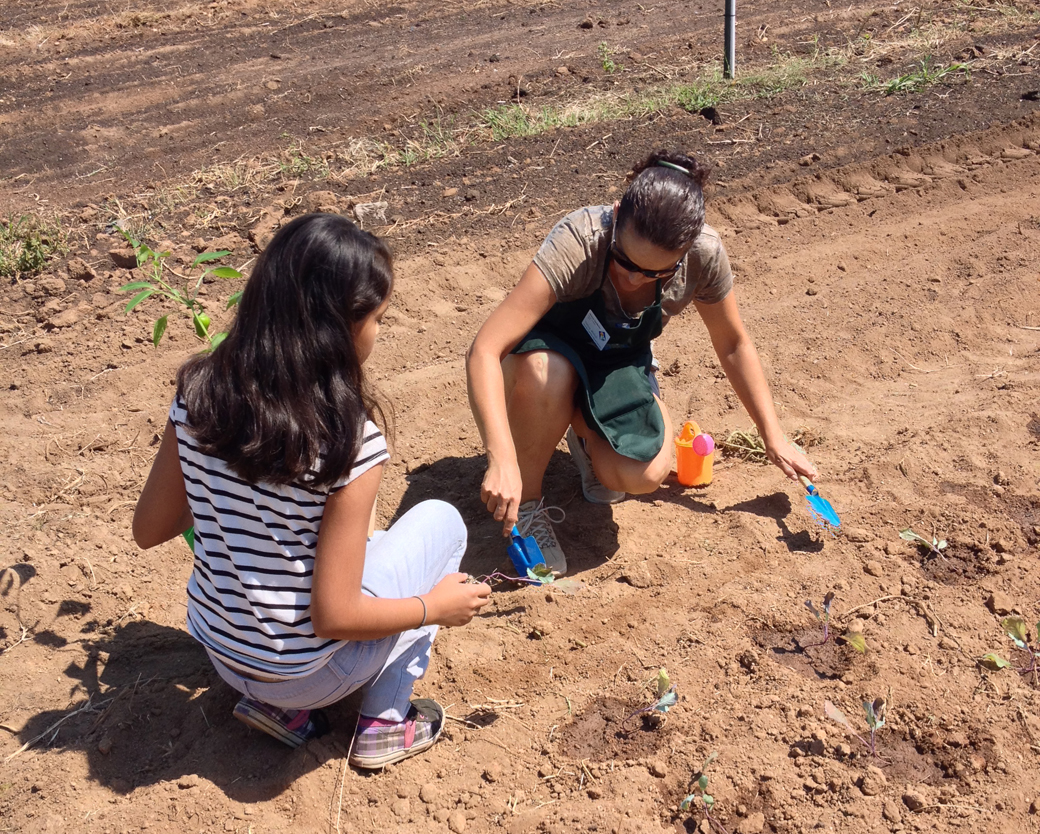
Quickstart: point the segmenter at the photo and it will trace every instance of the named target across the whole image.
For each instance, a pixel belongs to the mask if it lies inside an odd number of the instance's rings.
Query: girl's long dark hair
[[[392,256],[386,244],[340,215],[312,214],[298,218],[279,230],[258,260],[242,295],[236,319],[227,337],[213,353],[192,358],[177,373],[178,392],[187,408],[193,434],[204,453],[224,460],[232,471],[249,482],[300,483],[327,488],[348,473],[361,449],[364,421],[379,409],[367,391],[353,336],[355,328],[389,297],[392,287]]]
[[[629,184],[618,208],[617,226],[624,229],[629,223],[640,237],[667,251],[678,251],[687,249],[700,233],[704,223],[704,202],[703,189],[711,170],[693,157],[676,151],[658,150],[634,166],[628,177]]]

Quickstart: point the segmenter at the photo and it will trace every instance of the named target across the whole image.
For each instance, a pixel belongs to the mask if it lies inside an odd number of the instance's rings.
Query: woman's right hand
[[[508,537],[517,521],[522,488],[522,480],[519,467],[515,461],[508,465],[502,465],[491,460],[481,486],[481,499],[492,514],[495,520],[503,523],[503,536]]]
[[[427,623],[450,627],[466,625],[490,600],[491,587],[484,583],[476,584],[470,583],[468,574],[459,572],[448,575],[436,585],[432,591],[422,597],[428,608]]]

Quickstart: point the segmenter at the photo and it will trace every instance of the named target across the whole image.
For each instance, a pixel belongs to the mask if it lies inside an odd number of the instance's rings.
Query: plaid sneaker
[[[591,460],[585,448],[582,440],[570,427],[566,434],[566,439],[571,456],[579,470],[582,484],[582,489],[585,499],[591,503],[604,504],[612,504],[617,503],[625,499],[627,493],[609,489],[600,482],[593,468]]]
[[[566,557],[556,537],[552,524],[561,522],[566,518],[565,513],[561,508],[553,506],[544,506],[544,499],[536,500],[532,499],[520,505],[518,515],[517,530],[523,536],[530,536],[535,538],[547,566],[557,577],[567,573],[567,562]],[[554,517],[555,512],[559,517]]]
[[[414,755],[432,746],[438,739],[444,724],[444,709],[436,702],[429,699],[414,699],[404,722],[398,722],[361,716],[356,729],[348,762],[353,766],[365,769],[378,769]]]
[[[320,710],[300,710],[284,709],[247,697],[242,697],[234,708],[234,716],[240,721],[277,739],[290,747],[295,748],[312,738],[325,734],[328,730],[328,721]]]

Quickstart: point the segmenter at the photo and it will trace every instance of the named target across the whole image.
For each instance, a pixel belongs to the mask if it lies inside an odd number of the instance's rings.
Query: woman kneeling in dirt
[[[543,504],[542,480],[552,454],[563,434],[581,475],[584,497],[592,503],[616,503],[627,495],[654,492],[672,470],[672,422],[659,394],[651,345],[670,318],[692,303],[703,321],[728,379],[758,428],[768,456],[789,478],[816,475],[813,465],[784,439],[756,350],[740,319],[728,259],[717,232],[704,224],[703,188],[709,169],[693,158],[677,152],[657,151],[635,166],[620,204],[580,208],[563,218],[549,234],[521,279],[481,328],[467,356],[470,403],[489,456],[480,496],[508,536],[514,522],[523,535],[535,536],[549,567],[559,574],[566,572],[566,559],[551,525],[563,520],[563,510]]]

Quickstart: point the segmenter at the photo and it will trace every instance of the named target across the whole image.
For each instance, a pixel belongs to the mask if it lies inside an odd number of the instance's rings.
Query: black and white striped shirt
[[[389,458],[385,439],[373,422],[365,422],[363,445],[353,468],[345,478],[328,488],[248,482],[235,475],[222,460],[203,454],[187,428],[191,424],[179,396],[169,409],[176,432],[181,466],[195,527],[194,570],[188,584],[188,631],[234,670],[286,679],[307,674],[323,666],[344,641],[317,638],[310,622],[310,601],[314,558],[325,502],[330,494]]]

